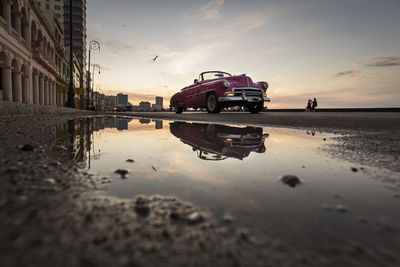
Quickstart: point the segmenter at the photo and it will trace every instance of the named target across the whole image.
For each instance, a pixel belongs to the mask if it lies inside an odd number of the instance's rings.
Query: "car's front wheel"
[[[213,93],[208,94],[207,97],[206,101],[207,109],[208,113],[219,113],[220,111],[220,105],[216,94],[212,92]]]
[[[249,111],[252,113],[259,113],[263,108],[264,103],[265,102],[261,101],[260,102],[254,105],[248,107]]]
[[[182,113],[183,109],[184,108],[180,107],[179,102],[174,102],[174,110],[176,114],[178,114]]]

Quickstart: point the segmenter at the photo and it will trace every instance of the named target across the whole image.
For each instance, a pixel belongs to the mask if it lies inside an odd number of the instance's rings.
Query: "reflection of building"
[[[197,155],[200,159],[207,160],[222,160],[231,157],[242,160],[248,156],[251,152],[264,153],[266,149],[265,148],[264,141],[268,136],[268,134],[263,134],[263,129],[256,127],[233,127],[224,125],[208,124],[178,122],[170,123],[170,130],[173,135],[179,138],[185,144],[192,146],[193,151],[197,151]]]
[[[142,124],[149,124],[151,120],[149,119],[139,119],[139,122]]]
[[[128,105],[128,96],[129,95],[120,93],[118,94],[117,95],[117,104],[120,105]]]
[[[117,122],[117,129],[120,130],[128,130],[128,120],[126,119],[118,119]]]
[[[163,107],[163,98],[158,96],[157,95],[156,100],[155,109],[158,111],[162,111]]]
[[[163,127],[163,121],[161,120],[155,120],[155,129],[162,129]]]
[[[151,107],[151,106],[150,102],[144,101],[143,101],[139,103],[139,110],[144,111],[149,111]]]

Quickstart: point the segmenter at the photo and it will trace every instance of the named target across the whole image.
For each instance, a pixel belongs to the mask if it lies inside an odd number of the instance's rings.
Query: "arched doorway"
[[[5,100],[12,101],[11,77],[11,71],[9,58],[7,54],[4,50],[0,50],[0,93],[1,97],[0,98],[1,100]]]

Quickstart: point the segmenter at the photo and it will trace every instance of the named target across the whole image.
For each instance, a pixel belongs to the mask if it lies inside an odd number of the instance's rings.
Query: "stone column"
[[[3,66],[2,68],[3,70],[2,74],[3,82],[3,100],[12,101],[13,101],[12,90],[12,76],[11,67],[7,66]]]
[[[30,83],[29,74],[27,75],[23,75],[22,78],[22,93],[23,99],[22,99],[24,103],[29,103],[29,95]]]
[[[54,83],[55,82],[51,81],[50,91],[51,89],[50,97],[51,95],[50,101],[50,105],[53,106],[54,106],[54,92],[55,94],[54,89]]]
[[[39,104],[44,105],[44,78],[43,74],[40,74],[39,81]]]
[[[12,78],[13,96],[13,101],[16,102],[22,102],[22,81],[21,72],[17,71],[14,71],[12,74]]]
[[[56,99],[56,105],[59,106],[60,106],[60,95],[58,89],[57,82],[55,85]]]
[[[57,106],[57,89],[56,82],[53,82],[53,105],[56,106]]]
[[[46,77],[44,81],[44,105],[48,105],[49,95],[49,81],[47,77]]]
[[[37,72],[35,71],[34,70],[33,77],[33,103],[35,104],[39,104],[39,76]]]

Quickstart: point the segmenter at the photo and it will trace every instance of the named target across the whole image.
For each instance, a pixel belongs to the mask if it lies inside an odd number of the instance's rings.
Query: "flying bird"
[[[158,59],[158,55],[156,55],[153,59],[148,62],[152,62],[150,61],[154,62]]]

